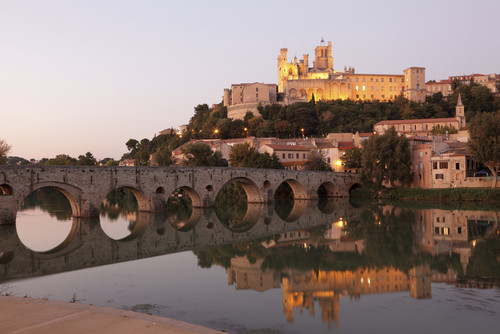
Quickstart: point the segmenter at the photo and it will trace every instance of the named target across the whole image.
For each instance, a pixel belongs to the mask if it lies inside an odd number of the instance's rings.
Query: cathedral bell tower
[[[459,94],[456,107],[456,114],[455,118],[457,119],[458,123],[459,130],[465,127],[466,125],[465,110],[464,106],[462,102],[461,95]]]

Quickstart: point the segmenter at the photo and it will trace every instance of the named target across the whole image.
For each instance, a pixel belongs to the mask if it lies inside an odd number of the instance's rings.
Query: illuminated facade
[[[282,104],[289,104],[297,102],[306,102],[313,99],[317,101],[322,100],[348,99],[365,101],[372,100],[391,101],[402,94],[411,101],[424,102],[426,97],[425,82],[425,67],[411,67],[405,70],[403,74],[357,74],[352,66],[341,71],[334,70],[334,61],[332,51],[332,41],[327,44],[315,47],[315,58],[312,63],[313,67],[309,67],[309,55],[305,53],[300,61],[295,56],[292,62],[288,61],[288,48],[282,48],[277,59],[278,79],[278,85],[259,83],[231,85],[231,89],[224,89],[223,103],[228,109],[228,118],[237,119],[243,119],[247,112],[258,113],[257,107],[275,103]]]
[[[314,96],[315,100],[349,99],[358,100],[380,100],[385,101],[392,100],[402,94],[412,101],[421,102],[425,101],[425,67],[411,67],[405,70],[403,74],[356,74],[354,68],[344,68],[344,71],[336,71],[333,66],[332,43],[328,42],[327,46],[323,45],[315,47],[315,59],[311,68],[309,66],[309,57],[306,53],[299,62],[295,56],[292,62],[288,62],[287,54],[288,48],[282,48],[278,57],[278,92],[284,94],[285,103],[303,102],[310,101]]]

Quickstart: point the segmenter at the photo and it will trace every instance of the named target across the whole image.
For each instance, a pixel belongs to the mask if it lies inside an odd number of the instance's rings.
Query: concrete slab
[[[219,334],[223,332],[172,319],[160,317],[129,311],[106,308],[76,303],[71,303],[38,299],[0,296],[0,333],[39,334],[49,333],[53,334],[64,333],[105,333],[110,334],[145,333],[149,334],[164,333],[195,334],[193,333]]]

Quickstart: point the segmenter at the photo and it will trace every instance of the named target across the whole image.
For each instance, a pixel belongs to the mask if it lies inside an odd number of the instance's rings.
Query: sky
[[[161,130],[188,123],[196,105],[205,103],[209,105],[221,102],[224,88],[230,88],[232,83],[254,82],[277,83],[277,57],[281,48],[287,47],[289,60],[309,53],[311,65],[315,47],[319,45],[322,38],[333,43],[334,70],[343,70],[344,66],[354,66],[357,73],[402,74],[404,69],[411,66],[426,67],[426,80],[440,80],[452,75],[500,73],[500,0],[422,0],[418,1],[366,0],[295,1],[261,0],[248,1],[190,0],[175,1],[163,0],[0,0],[0,137],[13,147],[9,155],[38,159],[64,154],[76,157],[90,151],[98,160],[107,157],[118,159],[127,151],[125,143],[130,139],[150,139]]]

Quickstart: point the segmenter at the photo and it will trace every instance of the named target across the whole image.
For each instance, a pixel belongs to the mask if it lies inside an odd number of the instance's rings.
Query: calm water
[[[79,219],[71,217],[71,207],[58,192],[34,193],[26,199],[14,225],[0,227],[0,293],[83,303],[130,310],[174,318],[233,333],[242,333],[266,329],[266,333],[358,333],[363,331],[376,333],[399,332],[409,333],[438,332],[450,333],[497,332],[500,325],[500,243],[498,223],[500,209],[471,207],[459,209],[399,207],[369,204],[352,206],[348,201],[298,202],[270,206],[233,203],[231,207],[208,210],[193,209],[181,203],[173,215],[139,213],[127,201],[111,200],[103,205],[99,219]]]

